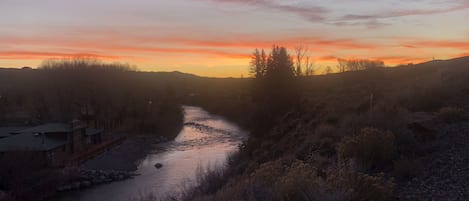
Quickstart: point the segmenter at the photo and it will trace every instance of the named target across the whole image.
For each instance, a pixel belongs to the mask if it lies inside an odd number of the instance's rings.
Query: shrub
[[[337,128],[331,125],[327,124],[319,124],[315,130],[315,134],[320,138],[324,138],[325,137],[337,139],[339,137]]]
[[[390,100],[384,100],[376,105],[371,112],[372,112],[372,118],[370,122],[370,125],[375,128],[386,130],[388,130],[394,133],[398,133],[406,131],[406,125],[409,123],[410,115],[408,110],[404,108]]]
[[[292,159],[280,159],[259,165],[257,169],[250,173],[246,173],[237,177],[233,177],[220,189],[215,193],[209,194],[205,193],[193,194],[186,194],[184,200],[209,201],[236,200],[244,200],[261,201],[265,200],[278,201],[294,200],[299,201],[321,200],[322,201],[370,201],[374,200],[387,201],[392,201],[394,185],[393,181],[385,179],[382,174],[375,175],[371,176],[366,174],[353,172],[350,168],[329,169],[329,171],[320,174],[318,169],[311,165],[300,160]]]
[[[440,119],[446,122],[451,123],[452,123],[464,120],[465,115],[463,114],[465,113],[464,109],[457,107],[444,107],[440,109],[437,114]]]
[[[395,185],[392,180],[385,180],[382,174],[374,176],[369,175],[360,173],[350,175],[349,179],[350,185],[353,190],[352,197],[351,201],[373,201],[377,200],[382,201],[390,201],[394,200],[393,197],[393,191]]]
[[[349,163],[344,163],[348,165],[343,166],[329,168],[327,172],[327,183],[333,188],[337,190],[342,189],[341,191],[349,193],[348,199],[342,199],[340,200],[361,201],[370,201],[374,200],[385,201],[389,201],[393,200],[393,193],[395,184],[392,179],[385,179],[384,174],[370,175],[362,173],[358,173],[353,171],[353,166]]]
[[[317,187],[321,185],[321,180],[317,178],[317,174],[314,168],[307,164],[303,163],[303,161],[296,161],[290,166],[286,169],[284,174],[280,177],[278,179],[275,184],[275,191],[278,195],[276,197],[280,199],[283,198],[286,200],[308,200],[305,198],[317,196],[317,192],[313,191],[313,189],[320,189]]]
[[[415,155],[419,153],[420,149],[418,142],[416,138],[417,137],[421,138],[419,137],[431,138],[433,135],[433,133],[425,133],[417,134],[409,131],[407,132],[403,132],[395,133],[395,144],[397,151],[400,155],[404,155],[408,156],[411,155]]]
[[[396,153],[396,149],[394,145],[394,141],[395,137],[391,132],[385,132],[372,128],[366,128],[362,129],[358,135],[351,137],[346,137],[339,143],[338,148],[338,153],[341,158],[349,159],[353,159],[357,163],[358,167],[364,170],[371,170],[375,168],[379,168],[384,167],[389,164],[394,158]]]
[[[346,189],[340,186],[333,185],[319,175],[316,168],[311,165],[300,160],[279,160],[263,164],[256,170],[254,174],[250,175],[254,186],[262,188],[263,196],[258,196],[256,195],[254,200],[270,200],[279,201],[290,200],[307,201],[312,200],[335,201],[350,200],[350,192]]]
[[[335,127],[331,125],[325,124],[319,124],[315,129],[314,133],[307,135],[305,139],[297,142],[298,146],[296,150],[297,157],[300,159],[306,160],[309,162],[313,162],[309,158],[314,155],[319,154],[326,157],[333,156],[337,153],[335,147],[338,142],[339,142],[341,138],[339,130]],[[309,129],[308,127],[304,130]]]
[[[197,190],[204,194],[213,194],[225,184],[227,180],[227,174],[225,170],[225,167],[219,168],[216,167],[212,168],[208,168],[205,170],[200,166],[199,166],[196,171],[197,173],[196,178],[197,182],[197,186],[196,190]]]
[[[422,165],[420,161],[416,160],[405,159],[402,159],[394,161],[394,174],[395,174],[397,178],[404,179],[410,179],[418,175],[421,169],[422,169]]]

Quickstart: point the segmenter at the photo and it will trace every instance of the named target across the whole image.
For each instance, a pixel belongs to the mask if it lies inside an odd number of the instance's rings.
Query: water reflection
[[[95,201],[109,200],[118,201],[127,201],[132,198],[151,193],[160,197],[170,193],[174,193],[178,191],[182,184],[192,182],[195,177],[197,167],[218,166],[223,165],[226,160],[227,154],[237,150],[238,145],[247,135],[238,127],[222,118],[210,114],[198,107],[185,106],[185,124],[181,132],[174,141],[158,145],[160,147],[155,152],[148,155],[139,165],[137,172],[141,174],[133,179],[108,184],[89,189],[79,192],[72,193],[60,199],[64,201],[74,201],[78,200]],[[157,169],[153,166],[157,163],[163,164],[162,169]]]

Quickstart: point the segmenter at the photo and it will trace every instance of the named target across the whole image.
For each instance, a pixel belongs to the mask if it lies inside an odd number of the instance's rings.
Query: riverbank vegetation
[[[399,191],[413,178],[419,175],[431,161],[432,153],[445,149],[446,131],[437,130],[440,125],[466,120],[469,96],[469,69],[467,57],[445,61],[435,61],[414,65],[386,69],[380,61],[354,60],[340,60],[338,67],[340,73],[327,75],[307,76],[298,72],[293,61],[284,48],[274,47],[267,57],[265,51],[255,51],[251,65],[254,79],[247,79],[237,87],[225,88],[224,96],[209,93],[201,94],[197,102],[209,111],[223,115],[247,128],[251,133],[249,140],[240,146],[240,152],[231,159],[225,170],[205,173],[194,188],[183,192],[183,200],[348,200],[356,201],[369,200],[399,200]]]
[[[2,82],[0,111],[2,111],[0,117],[2,124],[20,126],[50,122],[68,122],[75,118],[84,120],[93,127],[136,133],[149,133],[165,135],[165,137],[171,138],[175,136],[182,124],[182,113],[178,99],[175,94],[168,79],[160,80],[156,77],[136,71],[135,67],[125,64],[116,63],[108,64],[92,58],[73,58],[69,59],[53,59],[44,61],[38,70],[2,70],[0,74]]]

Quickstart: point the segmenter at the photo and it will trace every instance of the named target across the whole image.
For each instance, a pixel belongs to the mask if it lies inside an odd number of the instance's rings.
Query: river
[[[140,161],[136,173],[141,174],[131,179],[102,185],[61,196],[60,201],[101,201],[105,200],[122,201],[136,200],[139,196],[152,194],[158,197],[177,193],[183,186],[193,184],[196,177],[196,172],[197,168],[220,168],[226,161],[228,155],[233,152],[237,151],[239,145],[247,136],[244,131],[234,124],[218,116],[210,114],[199,107],[184,106],[184,126],[174,141],[163,143],[158,145],[158,149],[148,154],[144,159]],[[155,168],[155,163],[160,163],[164,166],[159,169]]]

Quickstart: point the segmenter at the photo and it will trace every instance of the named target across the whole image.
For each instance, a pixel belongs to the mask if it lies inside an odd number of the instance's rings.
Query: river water
[[[199,107],[184,106],[184,126],[174,141],[158,145],[158,151],[149,154],[140,163],[136,172],[140,174],[132,179],[102,185],[81,191],[68,194],[59,199],[61,201],[101,201],[105,200],[122,201],[136,200],[140,196],[151,194],[160,197],[177,193],[182,187],[193,184],[196,177],[196,170],[199,168],[219,168],[224,165],[229,154],[238,150],[238,145],[247,137],[246,133],[237,126],[218,116],[210,114]],[[154,168],[156,163],[160,163],[164,166],[160,169]]]

